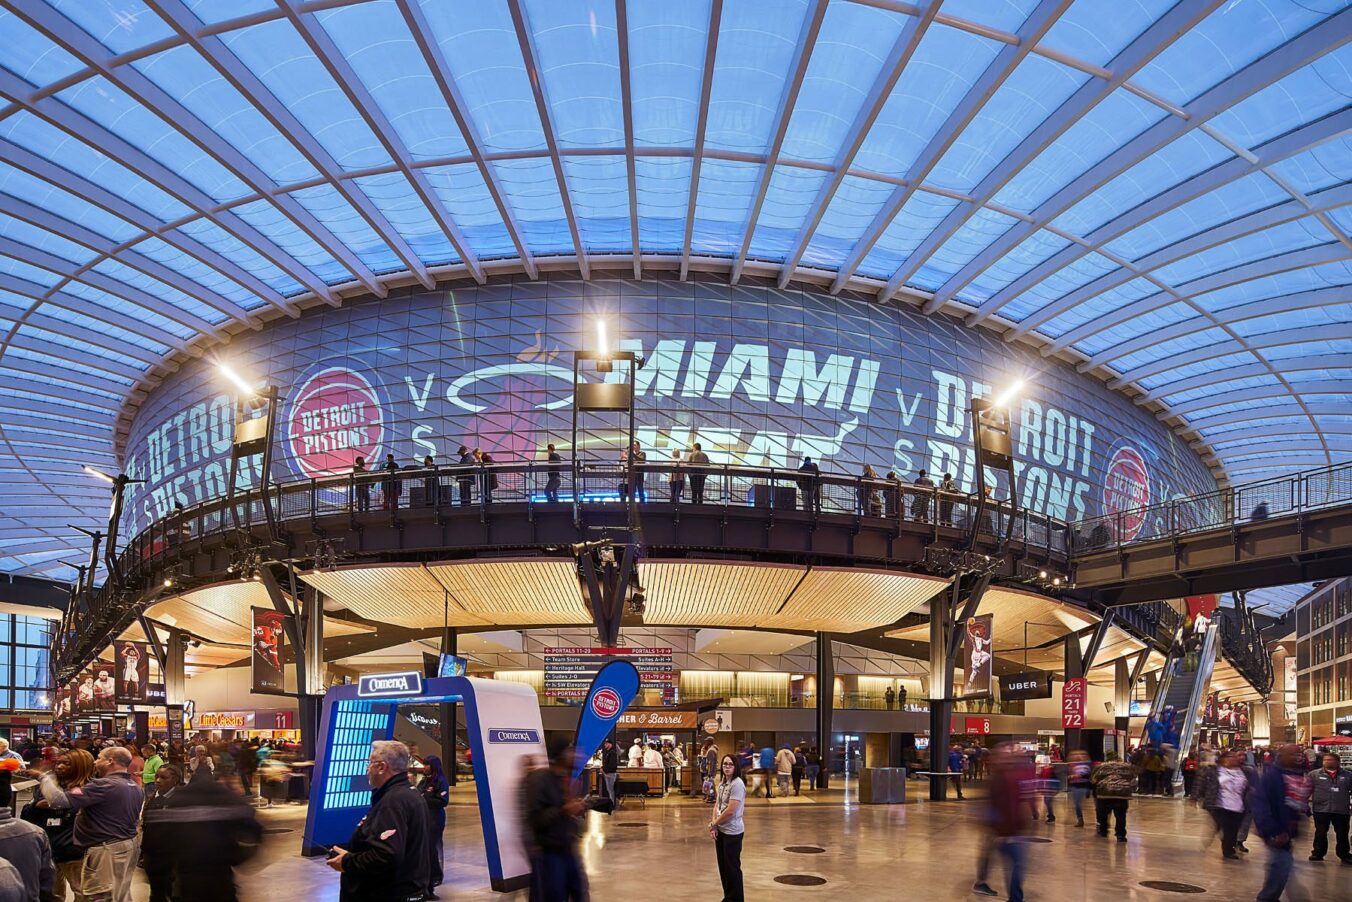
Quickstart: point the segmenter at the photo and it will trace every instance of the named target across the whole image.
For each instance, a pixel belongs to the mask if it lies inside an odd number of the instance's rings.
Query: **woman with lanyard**
[[[439,756],[430,755],[424,759],[424,774],[418,789],[429,809],[430,833],[428,846],[430,863],[427,898],[436,899],[435,888],[443,882],[443,836],[446,824],[446,810],[449,800],[449,783]]]
[[[724,755],[721,762],[721,772],[713,815],[709,825],[710,835],[715,840],[717,862],[723,890],[723,902],[744,902],[741,857],[744,834],[743,812],[745,807],[746,792],[737,761],[732,755]]]

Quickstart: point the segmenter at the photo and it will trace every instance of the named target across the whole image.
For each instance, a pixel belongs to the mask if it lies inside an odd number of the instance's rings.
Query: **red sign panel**
[[[1064,730],[1085,728],[1085,720],[1087,680],[1082,677],[1069,679],[1063,684],[1062,699],[1062,724]]]
[[[969,717],[965,717],[965,733],[975,735],[988,735],[992,732],[990,719],[985,717]]]

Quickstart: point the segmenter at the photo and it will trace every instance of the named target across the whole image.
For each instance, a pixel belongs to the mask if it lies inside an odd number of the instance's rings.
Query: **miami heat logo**
[[[292,458],[300,472],[308,478],[349,472],[357,457],[364,457],[369,468],[376,467],[384,439],[384,416],[379,393],[364,375],[345,366],[329,366],[310,375],[297,390],[287,420],[287,438]]]
[[[1144,526],[1146,519],[1146,508],[1151,504],[1150,480],[1147,465],[1140,453],[1130,446],[1122,446],[1117,449],[1111,459],[1106,472],[1102,496],[1102,513],[1108,518],[1112,529],[1120,529],[1120,535],[1116,536],[1117,541],[1124,542],[1134,539]]]

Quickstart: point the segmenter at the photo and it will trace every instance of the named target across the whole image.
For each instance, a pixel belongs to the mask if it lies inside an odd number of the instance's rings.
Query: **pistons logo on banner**
[[[1123,445],[1114,452],[1106,471],[1102,497],[1102,513],[1110,519],[1111,528],[1121,530],[1116,539],[1121,542],[1130,541],[1138,535],[1145,523],[1147,513],[1145,509],[1151,502],[1150,478],[1148,466],[1140,453],[1130,446]]]
[[[640,675],[634,664],[626,660],[614,660],[605,664],[596,674],[580,712],[575,744],[577,757],[573,774],[574,778],[581,774],[586,762],[612,731],[616,721],[637,695],[640,685]]]
[[[363,457],[372,469],[382,450],[385,424],[381,397],[374,384],[362,373],[341,364],[324,367],[308,375],[294,392],[286,423],[288,447],[296,468],[306,477],[317,477],[349,472],[358,457]]]

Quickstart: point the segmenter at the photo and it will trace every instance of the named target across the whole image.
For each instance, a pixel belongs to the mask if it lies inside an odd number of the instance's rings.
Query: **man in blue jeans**
[[[1304,757],[1297,744],[1287,743],[1279,749],[1273,766],[1266,769],[1253,796],[1253,817],[1255,826],[1269,848],[1267,867],[1263,885],[1257,896],[1258,902],[1279,902],[1292,874],[1293,862],[1292,844],[1298,833],[1308,807],[1310,787],[1305,778]]]

